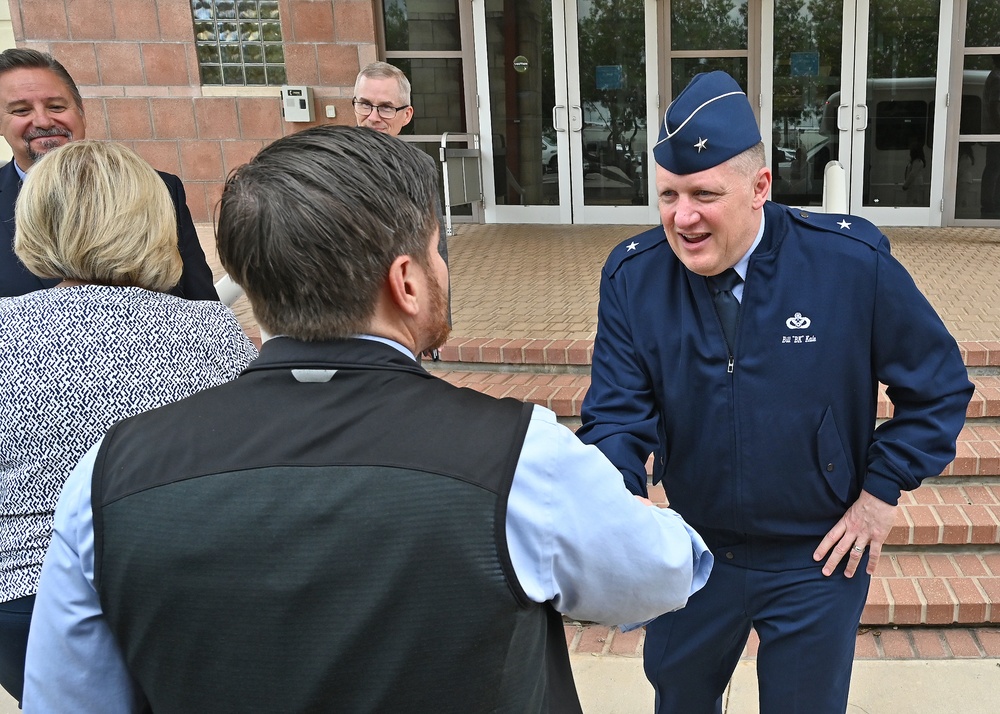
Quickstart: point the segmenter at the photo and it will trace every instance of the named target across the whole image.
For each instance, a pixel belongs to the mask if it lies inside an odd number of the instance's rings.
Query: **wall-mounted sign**
[[[790,73],[792,77],[814,77],[819,75],[819,53],[814,51],[808,52],[794,52],[790,53]]]
[[[603,66],[595,66],[596,89],[601,90],[616,90],[622,88],[622,69],[621,65],[607,65]]]

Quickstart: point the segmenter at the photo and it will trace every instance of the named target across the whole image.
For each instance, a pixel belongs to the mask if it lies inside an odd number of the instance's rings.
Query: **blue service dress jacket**
[[[705,277],[689,272],[673,253],[660,226],[616,246],[603,268],[591,387],[583,406],[579,438],[600,448],[621,471],[632,493],[646,493],[646,457],[655,452],[654,483],[662,480],[671,506],[696,528],[764,536],[823,536],[864,490],[893,505],[902,491],[916,488],[923,478],[938,474],[951,461],[973,389],[954,339],[904,268],[890,253],[888,239],[874,226],[858,217],[805,212],[768,202],[762,241],[751,255],[734,342],[727,346]],[[875,428],[878,382],[886,383],[895,417]]]
[[[15,228],[15,203],[20,190],[21,181],[12,160],[0,169],[0,297],[11,297],[54,286],[60,280],[39,278],[28,271],[13,252]],[[183,272],[179,284],[170,292],[177,296],[194,300],[218,300],[211,272],[202,249],[187,205],[183,184],[176,175],[157,171],[168,189],[177,213],[178,231],[178,246],[183,262]]]

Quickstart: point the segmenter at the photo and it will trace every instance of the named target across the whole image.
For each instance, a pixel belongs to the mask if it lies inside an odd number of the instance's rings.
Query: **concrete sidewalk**
[[[995,714],[1000,708],[997,698],[1000,687],[1000,659],[909,660],[905,661],[855,660],[848,714]],[[571,660],[585,714],[652,714],[654,698],[652,689],[644,677],[641,658],[580,654],[572,656]],[[755,659],[745,657],[739,664],[725,697],[724,714],[758,714]],[[13,700],[0,689],[0,714],[15,714],[19,712]]]
[[[997,696],[1000,691],[1000,659],[945,660],[855,660],[847,714],[994,714],[1000,710]],[[579,654],[571,659],[585,714],[652,714],[654,694],[643,673],[641,658]],[[739,664],[725,696],[723,714],[758,714],[755,658],[744,658]]]

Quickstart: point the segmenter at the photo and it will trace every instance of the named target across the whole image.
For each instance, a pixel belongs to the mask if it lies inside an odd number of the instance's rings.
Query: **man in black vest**
[[[51,150],[69,142],[85,138],[86,124],[82,98],[74,81],[62,64],[50,55],[32,49],[14,48],[0,52],[0,131],[12,150],[13,160],[0,168],[0,297],[16,296],[55,285],[59,281],[39,278],[28,271],[13,252],[15,225],[14,208],[24,176],[34,163]],[[186,201],[183,185],[178,177],[165,172],[157,172],[168,188],[177,213],[179,250],[183,261],[183,271],[180,283],[170,292],[186,299],[219,299],[213,284],[213,277],[198,239]]]
[[[672,511],[650,507],[625,491],[618,473],[595,448],[584,446],[546,409],[454,387],[424,371],[414,357],[447,337],[447,269],[438,252],[437,175],[433,161],[414,147],[366,128],[322,126],[284,137],[230,177],[222,198],[217,242],[225,269],[244,289],[262,326],[277,337],[265,343],[260,356],[236,382],[118,424],[84,458],[69,479],[56,514],[54,538],[43,571],[30,634],[24,703],[27,712],[247,712],[580,712],[559,613],[603,622],[640,622],[681,606],[706,581],[712,560],[700,538]]]

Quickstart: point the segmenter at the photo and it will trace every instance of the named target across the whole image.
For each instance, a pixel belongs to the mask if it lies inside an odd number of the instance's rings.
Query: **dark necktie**
[[[734,269],[730,268],[718,275],[706,278],[713,293],[713,298],[718,315],[722,324],[727,343],[731,349],[734,343],[739,303],[733,293],[734,288],[741,283],[742,279]]]

